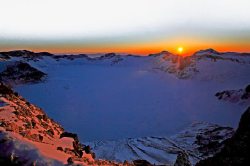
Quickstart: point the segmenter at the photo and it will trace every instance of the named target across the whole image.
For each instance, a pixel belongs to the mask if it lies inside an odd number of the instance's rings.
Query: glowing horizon
[[[211,0],[207,1],[193,0],[129,0],[125,1],[109,0],[104,1],[92,0],[74,0],[70,1],[64,0],[38,0],[34,1],[30,0],[8,0],[1,3],[0,18],[1,22],[0,27],[0,51],[23,49],[31,50],[36,52],[45,51],[53,53],[91,53],[110,52],[140,54],[147,54],[159,52],[165,50],[175,53],[179,46],[185,48],[183,54],[190,54],[201,49],[212,48],[219,51],[227,51],[250,52],[250,12],[248,8],[250,5],[250,1],[246,0]]]

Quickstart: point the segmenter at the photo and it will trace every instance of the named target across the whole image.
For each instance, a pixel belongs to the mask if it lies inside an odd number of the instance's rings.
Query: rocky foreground
[[[95,155],[91,151],[89,146],[86,146],[80,143],[76,134],[67,132],[57,123],[48,117],[41,109],[30,103],[6,86],[1,83],[0,86],[0,101],[1,99],[0,111],[0,163],[18,165],[56,165],[71,164],[94,165],[134,165],[131,163],[118,163],[110,161],[100,160],[95,160]]]

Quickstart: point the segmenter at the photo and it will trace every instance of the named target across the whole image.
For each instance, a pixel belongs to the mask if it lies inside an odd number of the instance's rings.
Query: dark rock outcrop
[[[245,91],[246,93],[250,93],[250,84],[246,86]]]
[[[133,163],[135,166],[154,166],[152,164],[145,160],[134,160]]]
[[[114,53],[106,53],[106,54],[98,58],[99,59],[105,59],[112,58],[116,56],[118,56]]]
[[[189,160],[187,153],[183,152],[180,152],[178,155],[175,163],[174,166],[192,166],[191,162]]]
[[[0,95],[4,95],[13,94],[13,93],[12,89],[11,89],[3,84],[4,83],[0,82]]]
[[[68,132],[63,132],[60,136],[60,138],[66,137],[71,138],[73,138],[74,142],[73,140],[73,149],[74,147],[73,152],[74,152],[76,156],[82,157],[83,155],[83,151],[85,151],[85,153],[89,154],[93,154],[92,157],[93,155],[94,157],[94,153],[91,152],[91,148],[88,146],[83,145],[81,144],[77,135],[77,134],[72,133]]]
[[[250,165],[250,106],[242,116],[238,127],[238,128],[232,138],[231,138],[226,141],[225,140],[225,145],[220,152],[216,154],[212,157],[208,158],[197,163],[196,166],[245,166]]]
[[[72,138],[76,141],[77,140],[78,142],[78,138],[77,134],[68,132],[63,132],[60,136],[60,138],[67,137]]]
[[[8,84],[9,83],[20,83],[35,82],[42,81],[42,80],[46,75],[46,74],[39,70],[29,65],[28,63],[24,62],[14,62],[16,63],[7,66],[5,70],[0,73],[0,80]]]
[[[234,133],[234,132],[233,128],[229,127],[225,127],[219,126],[215,128],[210,130],[204,131],[203,133],[199,133],[197,134],[195,144],[197,144],[198,145],[197,150],[203,155],[200,157],[205,157],[210,156],[216,153],[222,149],[224,145],[224,140],[228,139],[226,138],[231,138],[231,137]]]
[[[72,60],[84,58],[85,59],[91,59],[85,54],[72,55],[68,54],[69,55],[54,55],[50,57],[54,58],[57,62],[58,61],[62,59],[66,59],[69,60],[73,61]]]
[[[241,99],[245,100],[250,98],[250,84],[246,86],[244,94],[241,96]]]
[[[214,95],[220,100],[229,101],[234,103],[247,101],[248,100],[250,99],[250,85],[247,85],[245,88],[237,90],[226,90],[219,92],[218,92]]]

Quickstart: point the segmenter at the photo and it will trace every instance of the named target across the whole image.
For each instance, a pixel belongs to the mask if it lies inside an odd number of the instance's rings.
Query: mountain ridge
[[[15,56],[13,57],[24,56],[45,56],[80,56],[89,55],[84,53],[70,54],[62,54],[64,53],[59,54],[55,54],[48,52],[36,52],[29,50],[13,50],[9,51],[5,51],[1,52],[0,53],[1,54],[5,56]],[[250,55],[250,53],[248,52],[240,52],[242,53],[236,52],[220,52],[212,48],[209,48],[205,49],[199,50],[190,55],[191,56],[195,56],[193,55],[208,53],[217,54],[219,55],[231,53],[231,54],[246,55]],[[111,52],[107,52],[109,53],[96,53],[103,56],[109,57],[112,55],[118,55],[127,56],[125,55],[134,56],[138,56],[138,55],[119,53]],[[156,53],[149,54],[145,56],[158,56],[162,54],[168,54],[177,55],[166,50],[163,50],[163,51]],[[144,55],[141,55],[142,57],[146,55]]]

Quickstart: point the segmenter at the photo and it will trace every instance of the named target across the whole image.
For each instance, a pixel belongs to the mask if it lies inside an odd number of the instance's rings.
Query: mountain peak
[[[211,48],[209,48],[207,49],[198,51],[194,53],[194,55],[198,55],[211,54],[219,54],[221,53]]]
[[[164,50],[158,53],[153,54],[149,54],[148,56],[152,56],[156,57],[162,55],[169,54],[173,54],[168,51]]]

